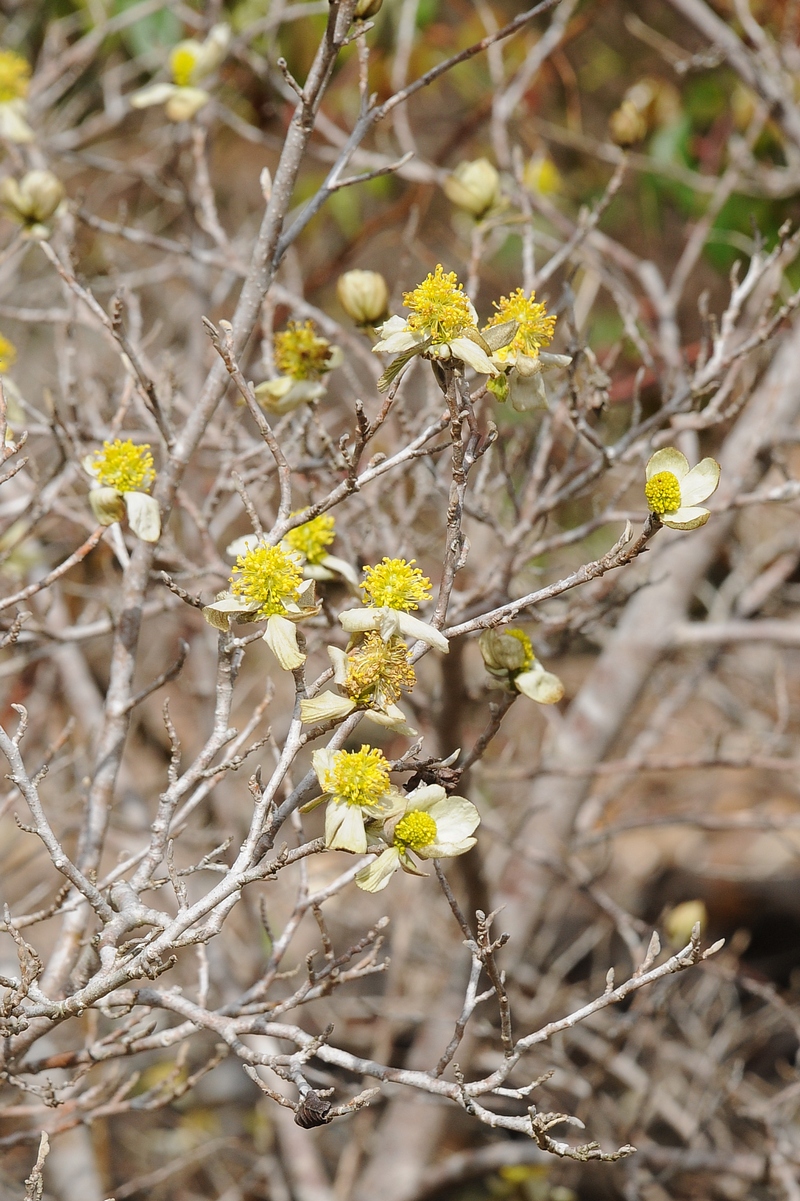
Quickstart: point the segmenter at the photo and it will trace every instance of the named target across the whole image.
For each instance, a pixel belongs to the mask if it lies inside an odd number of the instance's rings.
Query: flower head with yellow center
[[[26,120],[27,112],[26,102],[31,72],[30,66],[25,58],[11,50],[0,50],[0,138],[19,144],[30,143],[35,137]]]
[[[530,638],[522,629],[506,627],[502,629],[486,629],[479,639],[479,646],[487,671],[507,691],[516,691],[541,704],[552,704],[558,702],[564,694],[563,682],[556,675],[545,670],[534,654]]]
[[[283,538],[280,545],[294,560],[301,564],[304,578],[319,581],[333,580],[343,578],[355,589],[358,585],[358,574],[349,563],[328,553],[327,549],[335,537],[335,518],[329,514],[321,515],[292,529]],[[262,544],[266,544],[264,539],[256,534],[240,536],[227,546],[226,553],[234,559]]]
[[[685,456],[675,448],[668,447],[656,452],[649,460],[646,469],[645,497],[652,513],[656,514],[662,524],[672,528],[684,530],[696,528],[706,523],[711,512],[699,504],[713,494],[719,484],[720,470],[719,464],[712,458],[706,458],[691,469]]]
[[[368,850],[379,852],[377,858],[357,873],[355,883],[365,891],[376,892],[384,889],[398,867],[413,875],[423,875],[412,858],[412,854],[422,860],[455,857],[468,851],[477,841],[472,836],[480,821],[478,811],[471,802],[460,796],[448,796],[441,784],[421,785],[406,796],[400,797],[395,807],[381,822],[370,822],[369,833],[372,837]]]
[[[418,608],[420,603],[430,599],[430,581],[414,564],[415,560],[384,558],[380,564],[364,567],[365,580],[359,585],[370,604],[362,609],[351,609],[340,613],[339,619],[344,629],[351,633],[361,634],[374,630],[379,631],[384,640],[399,635],[409,639],[420,639],[446,653],[449,648],[447,640],[438,629],[412,616],[410,611]]]
[[[496,375],[498,371],[490,357],[491,349],[478,330],[477,313],[454,272],[445,272],[440,263],[416,288],[404,294],[404,304],[410,311],[410,317],[391,316],[380,328],[380,338],[373,348],[373,352],[399,355],[379,380],[379,388],[385,391],[407,363],[417,355],[444,362],[454,360],[459,364],[467,364],[481,374]]]
[[[161,532],[160,509],[157,501],[148,494],[155,478],[155,472],[149,444],[136,445],[133,441],[117,439],[103,443],[102,449],[94,452],[83,460],[84,468],[94,481],[89,493],[89,500],[96,518],[101,525],[110,525],[127,516],[129,527],[140,539],[150,542],[158,541]]]
[[[541,372],[552,368],[568,366],[572,359],[568,356],[545,353],[542,348],[550,344],[554,335],[556,316],[546,313],[546,304],[536,301],[534,291],[527,297],[521,287],[493,304],[496,310],[483,333],[487,337],[491,337],[491,331],[505,328],[512,322],[515,334],[493,354],[493,360],[503,373],[488,382],[489,388],[502,403],[510,399],[513,409],[524,411],[548,406]]]
[[[230,579],[228,591],[220,594],[214,602],[204,608],[203,613],[209,623],[222,630],[227,630],[230,618],[247,622],[266,619],[266,628],[263,637],[284,669],[292,670],[302,665],[306,657],[298,646],[296,623],[319,612],[319,607],[315,602],[313,581],[303,579],[302,567],[296,556],[282,546],[274,546],[262,541],[244,539],[245,549],[238,556]]]
[[[168,119],[175,122],[190,121],[211,98],[209,93],[197,85],[207,76],[213,73],[224,59],[230,39],[231,32],[227,24],[214,25],[205,40],[187,39],[177,44],[170,53],[169,64],[172,82],[156,83],[134,93],[129,100],[133,108],[144,108],[163,104]]]
[[[389,764],[380,750],[363,744],[358,751],[331,751],[326,748],[313,752],[312,763],[323,793],[320,802],[328,799],[325,820],[325,844],[329,848],[364,854],[368,846],[364,820],[377,817],[389,811],[393,792],[389,776]]]
[[[274,358],[276,367],[280,373],[277,378],[264,381],[255,388],[257,398],[264,408],[279,415],[293,410],[302,404],[321,398],[325,393],[326,387],[322,380],[325,374],[341,364],[343,357],[340,349],[318,334],[312,321],[298,322],[290,321],[286,329],[274,335]]]
[[[384,640],[378,631],[369,631],[347,652],[332,646],[328,647],[338,693],[327,691],[300,702],[301,719],[306,725],[340,719],[361,708],[370,719],[399,733],[414,735],[416,731],[406,723],[405,716],[396,703],[402,693],[412,691],[417,678],[408,656],[408,645],[396,635]]]
[[[325,513],[291,530],[285,536],[284,541],[292,550],[301,554],[309,564],[321,564],[328,554],[327,547],[335,540],[335,520],[332,515]]]

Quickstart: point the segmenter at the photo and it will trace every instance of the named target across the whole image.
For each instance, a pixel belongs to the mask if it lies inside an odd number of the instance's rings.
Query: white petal
[[[359,806],[338,803],[332,800],[327,806],[325,818],[325,844],[330,849],[339,849],[363,855],[367,850],[367,843],[363,812]]]
[[[541,704],[554,704],[561,700],[564,694],[564,685],[558,676],[540,668],[518,674],[514,679],[514,685],[520,693]]]
[[[210,95],[202,89],[193,87],[177,87],[166,101],[165,108],[165,113],[170,120],[176,122],[189,121],[210,99]]]
[[[125,514],[125,506],[122,495],[117,489],[110,487],[98,487],[90,489],[88,497],[94,516],[100,525],[108,526],[121,521]]]
[[[287,670],[292,670],[302,665],[307,656],[298,649],[296,625],[286,618],[279,615],[272,615],[267,620],[267,625],[263,637],[277,659],[281,667]]]
[[[205,607],[219,613],[232,615],[243,614],[251,614],[257,611],[259,607],[258,603],[245,601],[243,598],[232,593],[223,593],[213,602]]]
[[[671,528],[685,530],[697,528],[705,524],[710,516],[710,511],[702,507],[682,507],[675,512],[661,516],[662,524]]]
[[[409,737],[414,736],[419,732],[407,723],[406,718],[399,706],[393,704],[387,706],[385,710],[369,709],[365,711],[365,716],[376,724],[389,729],[398,734]]]
[[[398,354],[415,348],[420,342],[424,340],[422,336],[412,331],[399,331],[375,344],[372,349],[374,353]]]
[[[163,83],[157,83],[133,93],[130,97],[131,107],[139,109],[165,103],[178,89],[175,84]]]
[[[499,374],[498,368],[494,365],[490,357],[474,342],[470,339],[465,337],[457,337],[450,340],[448,344],[453,355],[474,368],[477,372],[494,376]]]
[[[691,507],[697,505],[710,497],[718,486],[720,475],[720,465],[712,458],[708,457],[704,459],[688,472],[681,482],[680,486],[681,498],[681,507]]]
[[[312,765],[318,779],[321,788],[326,792],[330,791],[331,785],[331,774],[333,770],[334,762],[334,753],[328,748],[321,748],[312,752]]]
[[[259,538],[258,534],[252,533],[238,538],[233,541],[227,546],[225,551],[226,555],[234,559],[245,554],[249,551],[254,549],[266,540]]]
[[[81,461],[83,469],[93,478],[96,479],[99,473],[99,469],[96,464],[93,453],[85,456]]]
[[[420,810],[425,812],[430,811],[431,807],[447,801],[447,795],[443,787],[437,784],[420,785],[407,795],[405,808],[405,812]]]
[[[450,796],[429,809],[430,815],[436,823],[437,831],[436,842],[440,844],[445,843],[459,843],[470,837],[481,821],[477,808],[471,802],[459,796]]]
[[[130,528],[141,540],[151,543],[157,542],[161,533],[161,524],[160,509],[157,501],[153,497],[141,492],[131,491],[123,494]]]
[[[418,639],[423,641],[428,645],[437,649],[444,653],[449,653],[449,644],[447,639],[439,630],[408,613],[399,613],[399,631],[409,639]],[[384,638],[388,637],[384,634]]]
[[[382,609],[364,607],[346,610],[340,613],[338,618],[344,630],[351,633],[361,633],[380,629]]]
[[[554,368],[564,368],[570,365],[572,361],[572,355],[556,354],[540,350],[538,357],[540,361],[542,369],[546,370]]]
[[[398,850],[392,847],[385,850],[370,864],[360,870],[355,877],[356,884],[362,889],[369,892],[378,892],[385,888],[400,864],[400,855]]]
[[[476,845],[477,839],[471,837],[458,842],[438,842],[419,849],[415,852],[423,859],[433,859],[453,857],[463,854]]]
[[[295,380],[287,375],[274,380],[265,381],[256,387],[255,394],[260,404],[268,411],[280,415],[293,411],[301,405],[320,398],[325,394],[326,386],[323,382],[308,380]]]
[[[300,701],[300,711],[301,721],[305,724],[315,724],[343,718],[351,713],[355,707],[352,701],[328,691],[324,691],[314,698],[308,698]]]
[[[651,457],[646,466],[646,480],[648,481],[655,475],[663,471],[671,472],[680,481],[689,473],[689,464],[687,459],[680,451],[673,447],[667,447],[655,452]]]
[[[408,332],[409,327],[407,322],[401,315],[394,315],[390,317],[378,327],[378,333],[381,338],[386,338],[399,332]]]
[[[32,142],[34,138],[33,131],[25,119],[26,107],[23,99],[18,98],[7,102],[0,104],[0,137],[16,144],[24,144]]]
[[[337,647],[328,645],[327,652],[334,671],[334,679],[337,685],[344,685],[349,669],[349,660],[346,652]]]
[[[513,369],[508,377],[509,389],[509,399],[513,408],[518,412],[526,412],[548,408],[547,396],[541,372],[525,375]]]
[[[320,563],[333,572],[339,575],[355,587],[358,587],[360,580],[360,574],[346,561],[335,556],[325,554]]]

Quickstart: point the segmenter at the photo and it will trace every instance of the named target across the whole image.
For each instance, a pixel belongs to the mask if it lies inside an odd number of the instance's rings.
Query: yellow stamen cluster
[[[92,463],[94,474],[101,485],[113,488],[122,493],[135,491],[144,492],[148,491],[155,477],[154,466],[149,444],[136,445],[130,440],[116,439],[112,442],[105,441],[101,450],[95,451],[92,457]]]
[[[358,752],[339,751],[334,756],[334,761],[329,780],[329,789],[341,802],[354,806],[364,807],[377,805],[389,789],[389,765],[382,752],[363,744]]]
[[[397,824],[394,834],[393,842],[396,847],[404,849],[418,850],[434,842],[437,835],[437,828],[435,820],[427,812],[420,810],[414,810],[404,816]]]
[[[652,476],[645,486],[645,494],[649,508],[658,515],[669,514],[677,511],[681,505],[681,495],[680,484],[676,476],[671,471],[661,471]]]
[[[407,324],[412,329],[422,331],[436,344],[446,343],[459,334],[466,327],[474,324],[467,297],[454,272],[444,273],[441,263],[418,287],[402,296],[404,305],[412,311]]]
[[[333,541],[335,537],[335,519],[330,514],[322,514],[310,521],[289,531],[283,540],[294,550],[302,554],[307,561],[312,564],[319,564],[327,554],[327,548]]]
[[[317,378],[328,370],[331,351],[331,344],[317,334],[312,321],[303,323],[290,322],[287,329],[276,334],[274,338],[274,357],[277,368],[283,374],[298,380]]]
[[[557,316],[546,314],[546,304],[535,302],[535,293],[531,292],[530,297],[526,297],[522,288],[518,288],[507,297],[503,297],[497,302],[493,302],[497,312],[490,318],[488,325],[493,326],[502,324],[512,320],[519,322],[519,328],[514,338],[509,345],[496,352],[498,358],[505,359],[512,355],[519,353],[535,358],[540,349],[552,341]]]
[[[23,98],[27,95],[31,70],[27,61],[21,56],[12,51],[0,51],[0,103],[6,103]]]
[[[192,83],[198,55],[190,45],[180,44],[173,49],[170,58],[170,65],[173,81],[178,87],[189,87]]]
[[[0,334],[0,374],[6,373],[16,360],[17,354],[15,346],[9,339]]]
[[[431,582],[419,569],[412,566],[416,560],[407,562],[403,559],[392,559],[384,557],[381,563],[373,567],[368,566],[364,568],[365,579],[359,586],[365,593],[367,599],[374,606],[379,608],[384,607],[406,612],[417,609],[420,603],[430,599]]]
[[[283,613],[286,603],[296,602],[299,595],[299,587],[302,580],[302,571],[293,558],[278,546],[260,544],[238,557],[230,583],[232,592],[248,602],[259,606],[258,616],[267,617]]]
[[[399,636],[394,636],[385,641],[379,632],[371,631],[365,634],[363,642],[348,656],[349,667],[344,686],[349,698],[358,705],[373,705],[377,702],[381,708],[396,703],[403,691],[411,691],[416,681],[415,671],[408,659],[408,649],[406,644]]]

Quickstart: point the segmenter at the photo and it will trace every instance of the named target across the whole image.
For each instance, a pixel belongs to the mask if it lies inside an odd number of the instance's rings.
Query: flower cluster
[[[287,329],[276,334],[274,340],[274,356],[279,375],[258,385],[255,390],[258,401],[267,410],[279,415],[292,411],[302,404],[321,398],[326,392],[323,376],[342,363],[343,357],[340,350],[318,334],[312,321],[290,322]]]
[[[479,638],[479,647],[488,673],[507,691],[516,691],[541,704],[553,704],[561,700],[565,688],[558,676],[545,670],[541,663],[535,657],[530,639],[521,629],[506,628],[501,630],[487,628]]]
[[[665,526],[682,530],[694,529],[705,524],[710,516],[709,510],[699,505],[711,496],[718,486],[720,474],[719,464],[712,458],[705,458],[690,470],[688,461],[682,453],[673,447],[667,447],[654,453],[647,464],[645,494],[649,508]]]
[[[27,115],[26,97],[28,92],[31,70],[27,60],[13,51],[0,49],[0,138],[19,144],[30,143],[35,137],[26,119]]]
[[[136,446],[131,440],[117,440],[103,442],[102,449],[94,452],[83,460],[84,468],[94,481],[89,493],[89,501],[97,521],[106,526],[120,521],[126,516],[131,530],[145,542],[157,542],[161,533],[161,520],[158,502],[148,492],[156,478],[149,444]]]
[[[421,603],[430,599],[430,581],[414,564],[414,560],[384,558],[380,564],[365,567],[363,581],[360,586],[368,603],[364,607],[345,610],[338,615],[342,627],[351,634],[363,634],[369,631],[379,631],[385,642],[394,636],[421,640],[445,653],[450,649],[447,640],[439,630],[411,614]]]
[[[292,670],[302,665],[307,656],[298,646],[296,623],[319,612],[319,605],[315,602],[313,580],[304,580],[299,559],[282,547],[258,541],[238,555],[229,583],[229,589],[219,594],[213,603],[202,609],[206,620],[217,628],[227,631],[230,618],[245,622],[267,619],[263,637],[283,669]]]
[[[535,301],[534,292],[527,298],[520,288],[494,305],[496,312],[485,327],[479,329],[476,311],[453,272],[445,273],[440,264],[421,285],[404,295],[404,303],[410,311],[409,317],[391,316],[380,328],[380,338],[372,351],[399,355],[381,377],[378,387],[385,391],[412,358],[420,355],[437,362],[452,361],[461,369],[465,364],[490,377],[488,385],[500,401],[510,399],[513,407],[520,412],[547,404],[541,374],[547,368],[567,366],[572,360],[567,356],[544,353],[541,349],[552,341],[556,318],[547,314],[545,304]]]
[[[169,64],[173,82],[153,84],[134,93],[130,99],[131,106],[139,109],[164,104],[166,116],[173,122],[190,121],[210,99],[210,93],[197,85],[218,68],[225,58],[231,34],[230,29],[225,23],[214,25],[205,40],[187,39],[177,44],[171,51]]]

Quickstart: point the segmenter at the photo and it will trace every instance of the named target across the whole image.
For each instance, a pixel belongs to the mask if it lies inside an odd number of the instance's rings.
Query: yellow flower
[[[545,670],[534,654],[530,638],[520,629],[506,627],[502,630],[486,629],[479,638],[479,646],[487,671],[507,690],[513,689],[541,704],[553,704],[558,702],[564,694],[563,682],[556,675]]]
[[[0,137],[18,144],[30,143],[35,136],[26,121],[27,111],[25,99],[27,95],[31,70],[27,61],[21,56],[12,51],[0,49]]]
[[[0,333],[0,374],[6,373],[16,360],[17,356],[17,352],[13,343]]]
[[[326,691],[315,697],[300,701],[301,720],[307,724],[340,720],[359,707],[371,720],[398,733],[412,735],[417,732],[406,723],[405,716],[396,703],[402,693],[411,691],[416,681],[414,669],[409,660],[407,644],[396,635],[384,640],[378,632],[368,631],[349,653],[329,645],[328,653],[334,668],[334,677],[339,693]]]
[[[332,349],[330,342],[317,334],[314,324],[310,320],[303,323],[291,321],[285,330],[276,334],[274,340],[274,354],[276,366],[280,372],[297,380],[317,378],[331,369],[330,361]]]
[[[429,601],[431,594],[431,582],[418,568],[413,566],[415,559],[407,562],[403,559],[391,559],[385,556],[381,563],[373,567],[369,566],[364,568],[365,580],[359,585],[367,598],[374,606],[390,608],[406,612],[419,608],[419,602]]]
[[[399,800],[397,806],[388,817],[384,818],[377,836],[379,841],[369,845],[369,849],[380,851],[379,857],[356,874],[356,884],[365,891],[376,892],[384,889],[398,867],[413,875],[423,875],[411,857],[412,853],[422,860],[459,856],[472,848],[477,840],[472,836],[480,821],[478,811],[470,801],[458,796],[448,796],[440,785],[422,785]]]
[[[157,83],[136,92],[130,98],[131,107],[143,108],[164,104],[167,118],[176,122],[190,120],[210,99],[209,93],[195,85],[218,68],[224,59],[230,39],[231,29],[225,24],[217,24],[210,31],[204,42],[189,38],[175,46],[170,53],[170,67],[173,83]]]
[[[230,617],[242,621],[252,621],[266,618],[267,623],[263,637],[283,668],[290,671],[302,665],[307,656],[298,648],[296,623],[319,612],[319,605],[315,602],[313,581],[304,581],[301,567],[296,557],[279,546],[274,546],[256,540],[238,556],[230,582],[229,590],[220,594],[214,602],[202,609],[206,620],[217,628],[227,630]]]
[[[385,391],[404,366],[417,355],[440,361],[457,360],[470,366],[478,372],[490,375],[499,374],[490,357],[492,348],[477,329],[477,313],[454,272],[445,273],[440,263],[418,287],[404,295],[404,304],[411,310],[410,317],[391,316],[380,328],[380,339],[373,348],[373,352],[400,355],[379,380],[379,388]]]
[[[303,555],[306,561],[312,564],[321,564],[327,556],[327,548],[333,541],[335,537],[335,520],[332,515],[325,513],[291,530],[285,535],[284,542],[293,550]]]
[[[333,752],[326,748],[315,751],[312,756],[313,766],[324,795],[319,801],[329,798],[325,820],[325,842],[327,847],[363,854],[367,848],[365,817],[375,817],[387,809],[392,791],[389,776],[389,765],[381,750],[362,745],[359,751],[351,752],[341,750]]]
[[[552,159],[544,154],[538,154],[530,159],[523,170],[523,182],[530,191],[544,195],[548,195],[558,192],[562,189],[563,183],[559,171]]]
[[[547,314],[545,303],[535,302],[535,291],[526,297],[523,289],[519,287],[507,297],[502,296],[498,302],[493,302],[493,307],[498,311],[489,319],[488,328],[514,321],[518,323],[517,332],[509,343],[495,352],[496,357],[502,361],[514,358],[519,354],[535,357],[542,347],[549,345],[554,335],[556,316]]]
[[[105,441],[101,449],[86,457],[83,462],[84,468],[95,482],[89,493],[89,502],[100,525],[110,525],[121,520],[126,515],[131,529],[141,539],[148,542],[157,542],[161,532],[160,508],[157,501],[148,494],[155,477],[152,455],[148,443],[138,446],[130,440],[123,441],[118,438],[111,442]]]
[[[698,504],[713,494],[719,484],[720,470],[719,464],[712,458],[705,458],[690,470],[688,461],[682,453],[672,446],[656,452],[649,460],[646,469],[645,495],[650,510],[658,516],[662,524],[675,529],[688,530],[704,525],[708,520],[710,512]]]

